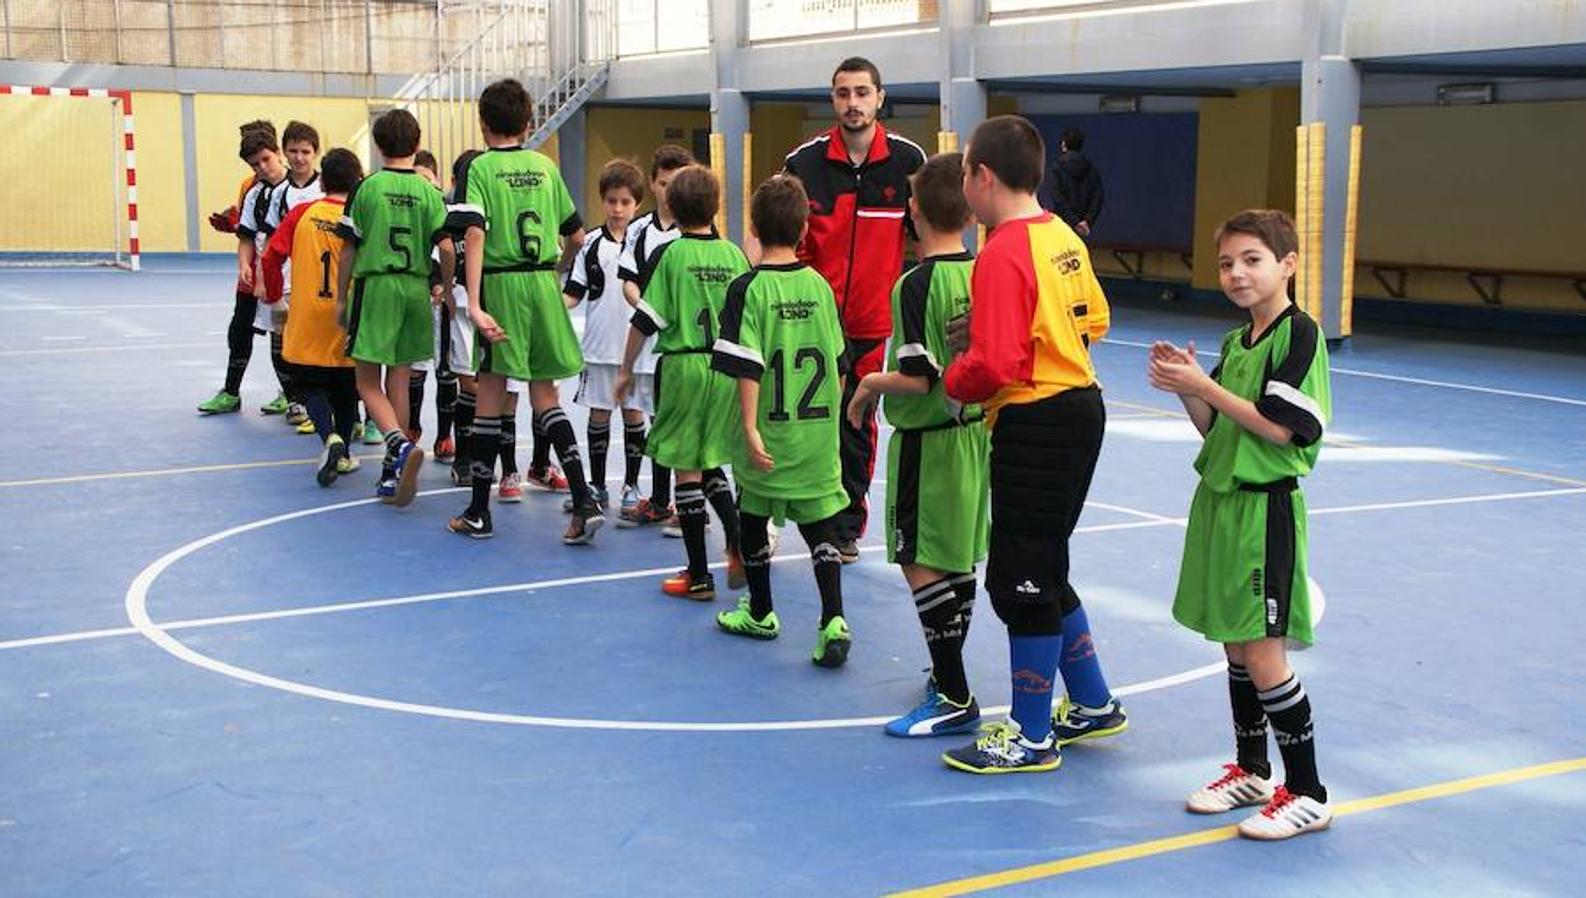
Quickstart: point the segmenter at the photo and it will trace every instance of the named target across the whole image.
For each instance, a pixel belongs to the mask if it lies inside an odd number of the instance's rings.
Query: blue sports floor
[[[216,389],[224,367],[230,264],[176,259],[140,272],[0,272],[0,521],[0,894],[8,896],[872,895],[942,885],[938,895],[998,887],[1024,895],[1579,895],[1586,868],[1586,689],[1575,661],[1586,622],[1586,376],[1583,356],[1429,337],[1361,336],[1333,357],[1335,420],[1309,491],[1312,572],[1328,599],[1318,647],[1293,659],[1315,703],[1321,771],[1343,813],[1330,832],[1271,846],[1233,840],[1229,819],[1188,816],[1181,800],[1232,756],[1220,653],[1169,619],[1196,441],[1175,400],[1146,385],[1144,344],[1160,336],[1214,350],[1229,320],[1159,310],[1115,309],[1113,339],[1095,349],[1111,412],[1106,442],[1073,566],[1112,685],[1125,696],[1133,728],[1114,740],[1071,748],[1055,774],[979,778],[947,770],[936,758],[949,742],[889,740],[878,724],[916,701],[926,658],[908,593],[871,533],[863,560],[843,573],[855,647],[848,667],[833,673],[809,664],[817,602],[802,544],[790,527],[775,572],[784,636],[764,645],[716,633],[712,607],[663,598],[657,577],[680,566],[682,545],[653,531],[605,530],[592,548],[562,547],[560,497],[532,491],[521,506],[496,509],[497,539],[479,544],[445,534],[442,524],[464,501],[434,464],[422,474],[426,494],[404,511],[371,503],[372,467],[321,490],[311,477],[315,443],[255,411],[274,391],[265,340],[258,340],[240,414],[202,420],[192,407]],[[1008,701],[1004,632],[983,600],[969,643],[969,668],[984,706]]]

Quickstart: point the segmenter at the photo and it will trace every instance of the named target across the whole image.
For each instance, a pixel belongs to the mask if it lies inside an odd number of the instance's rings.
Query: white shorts
[[[617,408],[613,400],[615,384],[619,370],[618,365],[590,363],[586,365],[580,376],[574,402],[587,408],[611,411]],[[654,414],[653,374],[635,372],[633,387],[623,408],[641,411],[648,416]]]
[[[256,311],[253,326],[257,331],[267,334],[272,333],[283,333],[289,309],[290,295],[283,295],[281,299],[272,304],[261,301],[256,303]]]
[[[475,372],[474,364],[475,328],[465,306],[459,306],[450,317],[449,331],[443,331],[441,308],[435,308],[434,351],[432,359],[416,362],[411,366],[414,371],[435,371],[435,360],[446,358],[447,369],[454,374],[472,376]]]

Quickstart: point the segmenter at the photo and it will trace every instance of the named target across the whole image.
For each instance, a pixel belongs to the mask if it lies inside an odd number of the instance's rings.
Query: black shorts
[[[1098,387],[1069,390],[1033,403],[1006,406],[1000,409],[991,436],[990,470],[991,520],[986,589],[995,600],[1058,604],[1065,594],[1073,594],[1069,586],[1069,540],[1080,517],[1099,455],[1105,427],[1105,412]]]

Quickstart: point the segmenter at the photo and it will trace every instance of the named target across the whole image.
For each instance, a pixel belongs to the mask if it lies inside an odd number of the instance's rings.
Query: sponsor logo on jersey
[[[1082,263],[1078,250],[1070,249],[1052,257],[1051,263],[1061,274],[1070,275],[1077,273],[1081,270]]]
[[[725,266],[713,265],[692,265],[686,270],[701,284],[727,284],[734,278],[734,272]]]
[[[779,319],[785,321],[806,320],[812,317],[819,304],[817,300],[803,299],[792,299],[775,303],[773,307]]]
[[[545,182],[545,173],[538,171],[528,170],[530,171],[503,171],[495,173],[495,177],[512,189],[534,189],[540,187]]]
[[[386,198],[391,208],[398,209],[412,209],[417,207],[419,202],[419,198],[415,196],[407,194],[387,194]]]
[[[337,230],[339,222],[335,219],[328,219],[312,218],[311,220],[318,231],[324,232],[330,234],[334,234]]]

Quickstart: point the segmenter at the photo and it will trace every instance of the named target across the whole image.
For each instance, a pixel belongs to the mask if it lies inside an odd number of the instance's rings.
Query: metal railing
[[[472,41],[488,23],[509,10],[543,9],[549,0],[69,0],[2,0],[4,39],[0,46],[7,60],[117,64],[316,73],[403,74],[431,71]]]
[[[936,24],[942,0],[744,0],[748,39],[750,43],[860,31]],[[949,0],[949,2],[968,2],[968,0]]]

